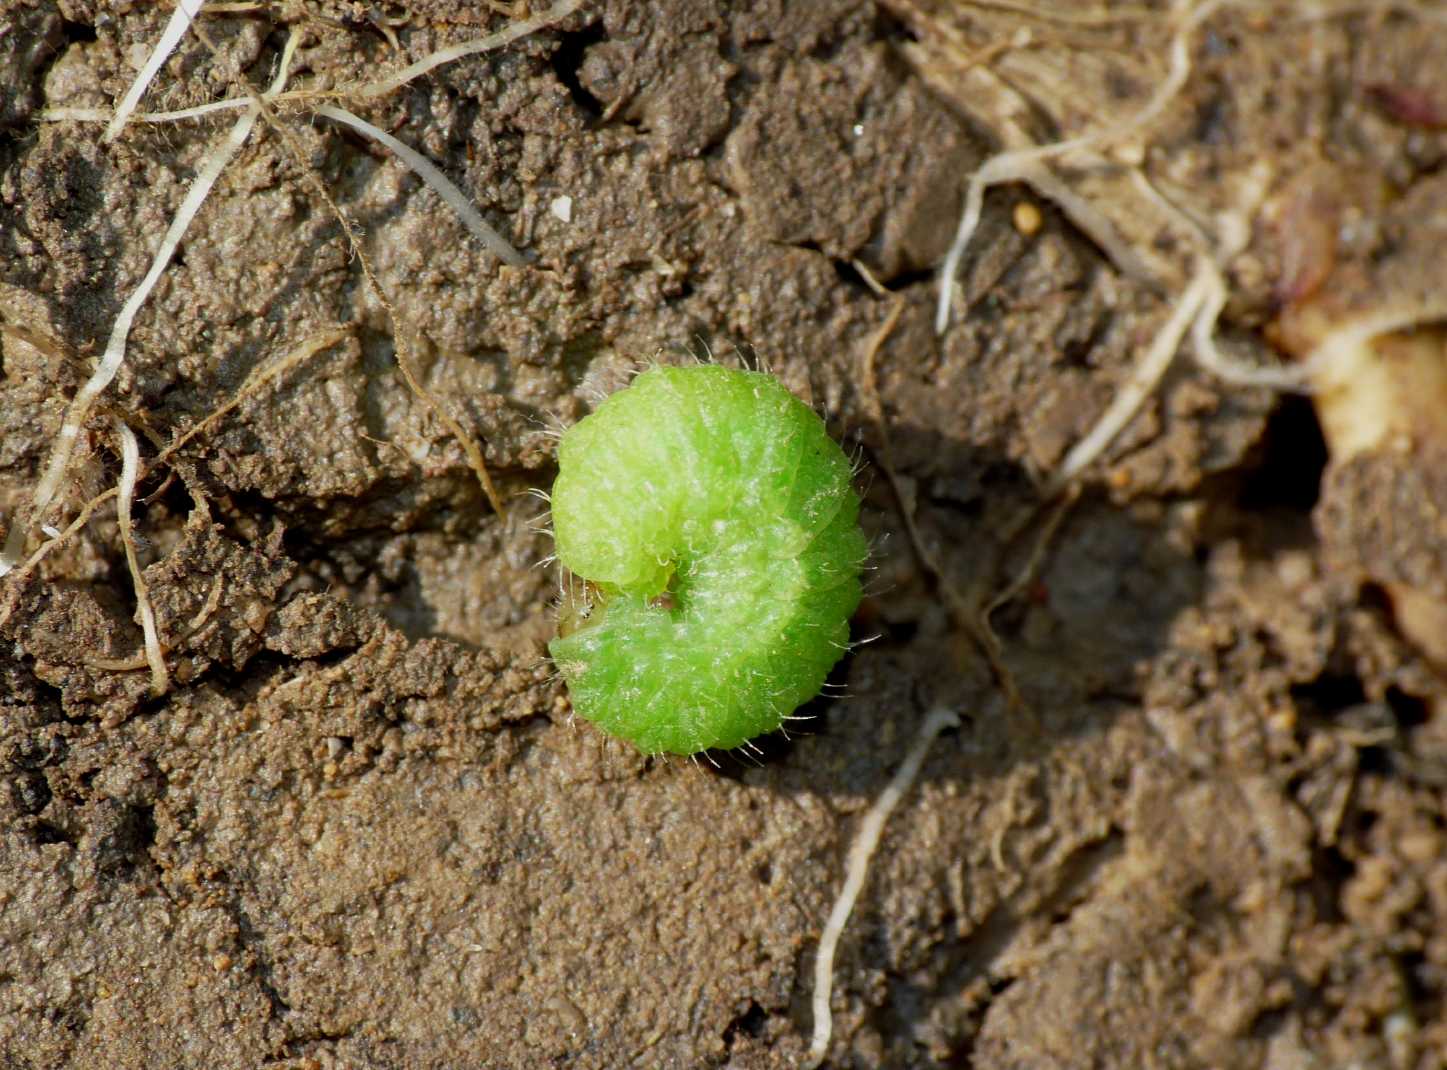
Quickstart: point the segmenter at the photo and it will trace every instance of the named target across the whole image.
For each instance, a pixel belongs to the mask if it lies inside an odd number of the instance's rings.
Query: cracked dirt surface
[[[61,524],[118,478],[111,415],[163,444],[234,396],[250,371],[332,326],[343,338],[254,395],[139,487],[136,525],[173,684],[154,697],[111,505],[32,573],[0,581],[0,1062],[7,1067],[788,1067],[808,1049],[813,955],[855,824],[935,704],[962,711],[891,823],[839,952],[829,1066],[1441,1068],[1447,1045],[1447,688],[1431,622],[1447,595],[1447,435],[1432,407],[1351,456],[1309,400],[1221,383],[1179,357],[1157,394],[1086,476],[1029,583],[991,617],[1024,705],[1013,709],[946,592],[987,598],[1023,566],[1040,525],[1013,533],[1041,478],[1090,427],[1164,319],[1189,259],[1130,170],[1208,229],[1259,160],[1273,171],[1246,253],[1233,262],[1223,339],[1258,361],[1306,351],[1334,324],[1442,277],[1447,53],[1411,5],[1275,13],[1221,4],[1190,39],[1193,76],[1136,153],[1079,177],[1155,272],[1137,279],[1023,185],[992,190],[942,339],[933,334],[934,281],[969,172],[1020,128],[1045,141],[1139,103],[1163,74],[1169,11],[927,3],[595,0],[559,25],[355,107],[438,163],[529,261],[500,267],[418,179],[372,143],[296,109],[282,111],[304,160],[263,125],[223,175],[133,329],[125,365],[91,421],[62,494]],[[864,452],[865,522],[876,568],[838,684],[802,734],[767,741],[764,761],[649,761],[577,721],[544,657],[557,585],[526,489],[550,483],[552,437],[648,359],[685,360],[706,349],[723,361],[761,359]],[[224,120],[133,125],[104,145],[99,123],[48,119],[43,109],[110,107],[170,15],[153,4],[0,0],[0,502],[7,524],[34,485],[60,421]],[[447,0],[380,7],[331,1],[224,9],[203,17],[216,54],[189,35],[146,96],[145,109],[183,108],[228,95],[230,68],[266,85],[289,31],[302,34],[292,85],[340,86],[504,23],[505,14]],[[304,172],[317,172],[347,212],[416,348],[423,383],[480,442],[511,515],[492,513],[454,438],[401,381],[389,321]],[[988,67],[1040,105],[1022,121],[977,78]],[[1402,342],[1429,369],[1447,348],[1427,329]],[[1384,350],[1382,381],[1433,385]]]

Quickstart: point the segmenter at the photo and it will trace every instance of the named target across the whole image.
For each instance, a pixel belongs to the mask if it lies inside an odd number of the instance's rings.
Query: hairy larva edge
[[[559,474],[551,494],[557,556],[565,568],[584,581],[589,606],[569,608],[565,629],[549,647],[579,715],[646,753],[692,754],[710,748],[734,748],[780,727],[799,705],[818,694],[830,669],[848,648],[848,622],[861,598],[860,573],[867,555],[850,461],[817,414],[768,373],[705,365],[649,368],[564,434],[559,447]]]

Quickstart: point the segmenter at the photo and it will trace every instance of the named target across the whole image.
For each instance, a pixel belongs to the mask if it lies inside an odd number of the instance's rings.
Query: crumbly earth
[[[145,456],[234,397],[249,373],[333,326],[345,337],[254,394],[140,485],[135,520],[172,686],[154,697],[112,505],[32,572],[0,581],[0,1066],[21,1068],[790,1067],[808,1050],[813,957],[860,813],[889,779],[930,706],[961,711],[892,821],[839,950],[831,1067],[1442,1067],[1447,1038],[1447,696],[1441,667],[1398,627],[1401,589],[1437,605],[1447,591],[1443,440],[1423,439],[1334,462],[1308,401],[1220,383],[1182,356],[1052,529],[1035,488],[1100,414],[1162,322],[1192,261],[1178,233],[1151,232],[1169,202],[1209,229],[1262,163],[1271,171],[1221,333],[1235,353],[1272,361],[1263,328],[1357,251],[1378,266],[1404,255],[1363,207],[1411,198],[1415,220],[1446,215],[1447,44],[1409,5],[1318,7],[1301,16],[1222,7],[1191,35],[1192,77],[1155,124],[1080,180],[1152,276],[1129,272],[1023,185],[992,190],[943,339],[931,331],[935,279],[968,174],[1018,126],[1045,141],[1140,108],[1168,67],[1168,5],[1098,17],[1082,8],[853,0],[592,0],[560,25],[351,107],[433,159],[529,260],[500,267],[434,194],[385,151],[288,101],[277,106],[291,143],[263,123],[224,173],[132,330],[125,364],[88,424],[53,523],[117,482],[116,416],[143,433]],[[550,484],[552,436],[647,360],[763,361],[861,451],[875,570],[850,654],[793,738],[703,763],[647,760],[574,719],[544,655],[558,585],[530,489]],[[107,145],[97,122],[47,117],[43,108],[106,108],[120,98],[169,16],[169,5],[0,0],[0,503],[7,525],[38,479],[52,438],[200,164],[233,117],[133,125]],[[290,87],[344,86],[504,24],[499,4],[302,2],[209,13],[162,69],[143,107],[184,108],[269,83],[288,33],[302,35]],[[491,511],[448,427],[409,391],[398,369],[395,331],[407,332],[423,384],[482,445],[509,515]],[[1038,571],[991,616],[1001,656],[986,659],[969,609],[1008,586],[1045,534]],[[397,317],[370,291],[315,178],[352,219]],[[995,62],[1038,106],[1009,118],[1004,96],[963,90]]]

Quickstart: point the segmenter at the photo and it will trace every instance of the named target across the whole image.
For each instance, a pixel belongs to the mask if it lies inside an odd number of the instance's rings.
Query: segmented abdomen
[[[848,621],[860,599],[859,573],[867,553],[849,461],[817,415],[768,374],[707,366],[649,369],[564,434],[552,502],[558,558],[600,592],[586,624],[549,644],[579,714],[646,752],[692,753],[710,747],[733,747],[780,726],[784,717],[815,694],[848,644]]]

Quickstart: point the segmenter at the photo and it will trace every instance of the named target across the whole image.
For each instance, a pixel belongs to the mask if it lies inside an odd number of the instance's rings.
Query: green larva
[[[707,748],[731,748],[781,727],[784,718],[819,691],[827,674],[848,646],[848,621],[861,599],[859,575],[867,554],[850,462],[814,412],[768,373],[705,366],[650,368],[564,434],[559,449],[559,473],[551,495],[558,560],[596,592],[587,621],[549,644],[578,714],[647,753],[691,754]]]

